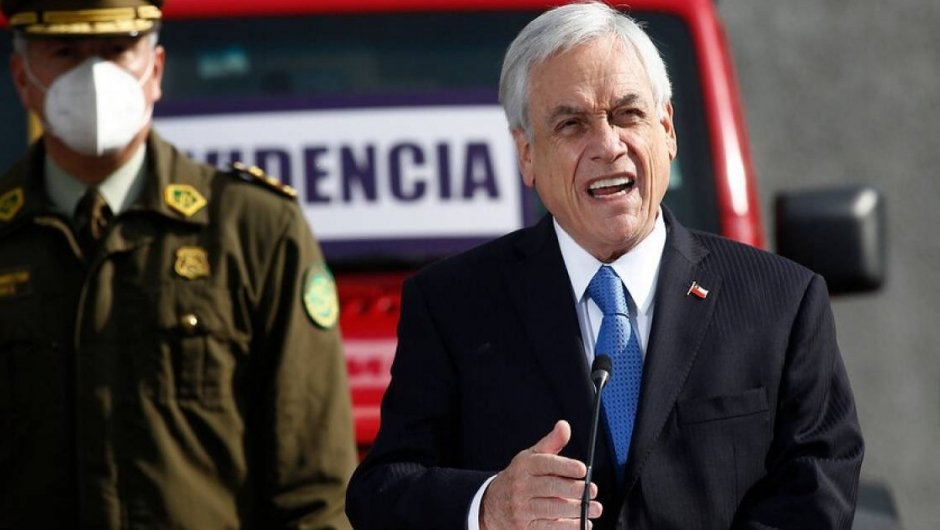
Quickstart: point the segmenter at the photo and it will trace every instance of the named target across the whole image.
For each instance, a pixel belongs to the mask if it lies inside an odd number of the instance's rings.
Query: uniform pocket
[[[42,360],[34,358],[38,343],[42,343],[38,302],[35,297],[22,299],[0,299],[0,433],[11,433],[9,424],[17,407],[16,371],[29,371]],[[25,379],[30,373],[19,373],[20,377]]]
[[[51,341],[43,338],[40,322],[38,296],[17,299],[7,298],[0,299],[0,466],[9,476],[18,463],[18,452],[24,442],[24,418],[55,418],[55,400],[61,396],[52,389],[44,389],[34,383],[38,381],[55,381],[55,373],[50,373],[55,367],[55,360],[47,346]],[[7,476],[0,478],[0,495],[6,502],[14,492],[5,490]]]
[[[9,469],[8,465],[14,459],[13,442],[13,436],[15,432],[13,422],[14,405],[12,367],[12,354],[13,345],[0,340],[0,434],[0,469]],[[11,492],[7,491],[6,477],[0,477],[0,507],[7,507],[5,503]],[[0,515],[0,521],[4,520]]]
[[[248,334],[236,329],[233,320],[232,295],[227,289],[199,282],[164,282],[157,289],[148,289],[142,301],[151,308],[153,329],[141,335],[153,338],[151,345],[141,340],[143,351],[153,352],[138,362],[138,376],[150,389],[156,399],[217,409],[232,406],[237,365],[248,355]]]

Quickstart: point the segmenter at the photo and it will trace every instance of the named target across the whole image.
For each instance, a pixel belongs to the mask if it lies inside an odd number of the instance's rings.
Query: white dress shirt
[[[104,179],[98,186],[99,191],[115,216],[128,208],[141,194],[146,183],[144,172],[146,153],[146,146],[142,144],[130,160]],[[47,193],[55,210],[71,219],[79,202],[89,186],[65,171],[47,154],[45,158],[45,172],[44,176]]]
[[[661,210],[657,215],[652,232],[631,250],[613,262],[605,264],[612,267],[626,287],[629,294],[627,301],[630,311],[631,326],[636,331],[641,353],[644,357],[649,339],[653,315],[655,292],[666,236],[665,226]],[[586,294],[587,286],[600,267],[605,265],[580,246],[555,220],[554,227],[570,282],[588,366],[592,364],[594,357],[594,349],[603,316],[601,309]],[[468,511],[467,530],[479,530],[479,513],[483,495],[495,475],[481,486],[474,497]]]
[[[654,306],[654,293],[666,237],[664,221],[660,213],[655,222],[652,232],[630,251],[608,265],[612,267],[627,289],[631,324],[636,331],[641,353],[644,357],[650,333]],[[554,226],[571,285],[589,367],[594,360],[594,348],[603,316],[602,311],[586,293],[587,287],[599,268],[604,264],[578,245],[555,221]]]

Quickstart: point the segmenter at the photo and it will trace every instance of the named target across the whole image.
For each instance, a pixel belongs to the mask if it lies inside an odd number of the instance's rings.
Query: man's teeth
[[[618,177],[614,178],[601,179],[591,184],[590,190],[596,190],[602,188],[618,186],[626,186],[631,183],[631,179],[624,177]]]

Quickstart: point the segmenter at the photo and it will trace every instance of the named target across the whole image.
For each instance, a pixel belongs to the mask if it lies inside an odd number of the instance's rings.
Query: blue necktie
[[[636,336],[631,327],[625,289],[620,279],[610,266],[602,266],[592,279],[586,291],[604,314],[595,348],[595,355],[606,354],[610,356],[613,365],[612,378],[603,391],[602,404],[610,445],[612,449],[618,483],[622,485],[629,451],[637,408],[642,374],[643,361]]]

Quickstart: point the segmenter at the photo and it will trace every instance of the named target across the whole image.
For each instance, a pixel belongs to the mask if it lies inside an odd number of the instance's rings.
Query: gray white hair
[[[504,57],[499,86],[499,97],[511,129],[522,129],[531,140],[531,132],[528,114],[529,95],[528,91],[529,77],[532,68],[550,57],[602,37],[611,36],[617,37],[625,45],[635,50],[648,75],[654,100],[660,117],[664,115],[667,102],[672,98],[671,86],[664,62],[657,48],[637,21],[604,3],[590,1],[565,5],[545,12],[527,25],[512,42]]]

